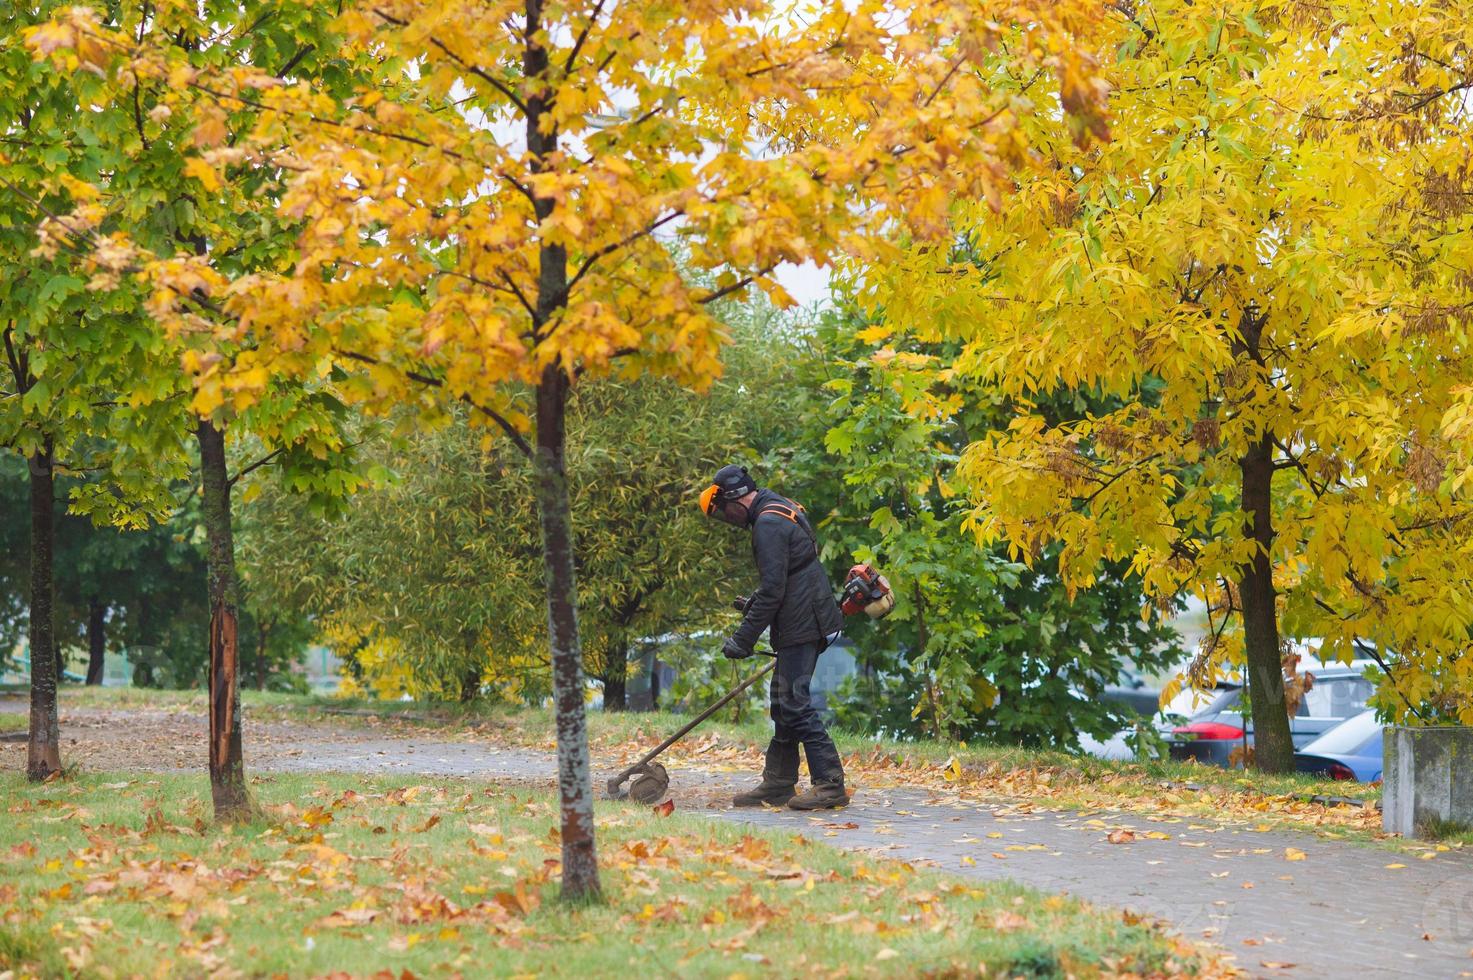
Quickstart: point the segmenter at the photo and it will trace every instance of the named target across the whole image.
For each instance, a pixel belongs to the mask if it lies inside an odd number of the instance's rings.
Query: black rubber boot
[[[737,807],[755,807],[764,805],[782,807],[795,797],[795,780],[790,781],[775,777],[771,773],[764,772],[762,781],[755,789],[736,795],[733,799],[733,805]]]
[[[847,806],[849,799],[843,782],[815,783],[808,791],[792,797],[787,803],[788,807],[797,810],[835,809]]]

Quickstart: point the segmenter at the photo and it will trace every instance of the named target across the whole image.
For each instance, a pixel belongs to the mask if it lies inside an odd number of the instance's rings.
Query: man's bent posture
[[[760,584],[755,594],[743,602],[744,618],[736,633],[723,644],[723,654],[732,660],[750,657],[758,637],[766,630],[777,658],[770,691],[774,735],[767,751],[762,781],[754,790],[734,797],[735,806],[783,805],[802,810],[843,807],[847,802],[842,765],[836,748],[811,700],[810,683],[819,654],[838,637],[844,622],[819,556],[816,536],[801,506],[769,489],[759,489],[744,467],[729,465],[721,468],[701,498],[703,512],[735,526],[750,528]],[[796,796],[800,742],[806,754],[812,786],[808,792]]]

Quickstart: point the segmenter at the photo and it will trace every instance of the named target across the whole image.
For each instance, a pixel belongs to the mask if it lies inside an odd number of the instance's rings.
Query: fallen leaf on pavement
[[[1286,861],[1302,861],[1307,859],[1307,854],[1302,850],[1292,847],[1286,847],[1284,855]]]
[[[1108,842],[1114,844],[1121,844],[1135,842],[1136,836],[1133,831],[1121,828],[1111,832],[1107,837]]]

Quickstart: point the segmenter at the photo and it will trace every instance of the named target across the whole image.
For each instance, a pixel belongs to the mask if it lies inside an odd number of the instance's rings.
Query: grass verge
[[[478,783],[329,776],[277,776],[253,780],[262,818],[233,828],[210,825],[207,786],[196,776],[94,774],[37,786],[5,773],[0,788],[8,813],[0,832],[0,967],[18,975],[316,975],[324,973],[511,976],[671,974],[689,978],[746,974],[865,976],[958,976],[978,973],[1033,977],[1221,975],[1225,967],[1152,924],[1006,883],[972,883],[841,852],[794,835],[760,833],[693,815],[661,816],[647,807],[601,803],[597,812],[605,902],[575,909],[557,902],[556,814],[549,796]]]

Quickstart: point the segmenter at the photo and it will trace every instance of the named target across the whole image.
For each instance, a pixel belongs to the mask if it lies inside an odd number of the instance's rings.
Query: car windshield
[[[1379,754],[1382,731],[1382,725],[1376,718],[1374,711],[1364,711],[1327,732],[1304,748],[1304,752],[1312,754],[1345,756]]]
[[[1213,717],[1236,708],[1240,700],[1242,691],[1240,687],[1225,691],[1204,707],[1197,711],[1191,716],[1193,720]]]
[[[1317,677],[1305,695],[1299,713],[1300,715],[1318,718],[1348,718],[1358,714],[1365,709],[1368,700],[1375,690],[1372,682],[1360,676],[1338,676],[1329,678]]]

